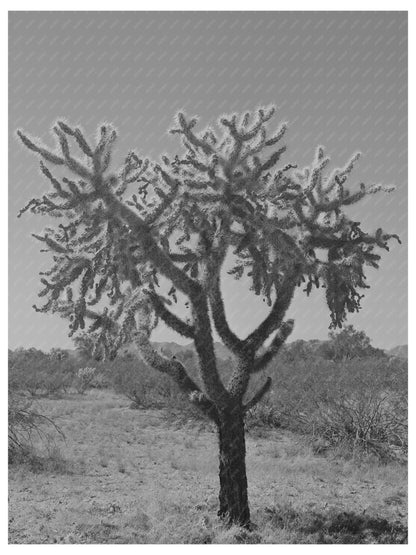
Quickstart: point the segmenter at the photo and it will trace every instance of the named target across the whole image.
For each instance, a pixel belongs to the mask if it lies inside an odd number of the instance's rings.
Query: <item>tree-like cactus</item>
[[[52,255],[54,264],[41,277],[43,288],[39,294],[47,301],[37,311],[57,313],[70,320],[70,334],[82,333],[89,320],[87,331],[93,340],[96,354],[112,358],[126,341],[134,341],[143,360],[152,367],[174,378],[188,397],[218,425],[220,449],[220,515],[243,526],[250,522],[245,462],[244,414],[270,389],[270,377],[250,399],[245,398],[251,376],[267,367],[291,332],[294,322],[284,319],[296,288],[303,284],[308,295],[313,287],[325,286],[332,327],[340,327],[348,313],[360,310],[361,291],[367,287],[364,266],[376,267],[380,258],[377,249],[387,249],[392,236],[379,229],[370,235],[344,213],[344,208],[383,188],[378,185],[367,187],[362,183],[354,193],[345,184],[359,156],[355,154],[345,167],[326,173],[329,160],[320,146],[310,167],[300,170],[293,164],[278,166],[285,147],[280,145],[287,128],[284,123],[272,134],[268,128],[274,108],[221,118],[217,127],[196,131],[197,121],[179,113],[173,133],[181,137],[184,150],[173,158],[163,156],[160,164],[144,160],[131,151],[118,172],[110,170],[111,155],[117,132],[109,126],[102,126],[95,144],[89,142],[82,131],[61,121],[52,128],[59,143],[53,151],[17,131],[24,145],[41,157],[40,170],[53,187],[40,198],[31,199],[23,210],[54,217],[60,223],[35,236]],[[221,273],[227,254],[235,258],[231,272],[237,280],[245,274],[249,277],[252,291],[266,299],[270,309],[266,319],[244,339],[237,336],[228,325],[221,288]],[[193,381],[180,360],[165,358],[152,347],[149,336],[159,320],[194,343],[199,361],[199,383]],[[212,336],[213,328],[233,354],[236,362],[226,384],[220,379],[217,367]],[[187,321],[177,316],[171,307],[181,293],[191,313]],[[170,285],[168,294],[163,296],[161,280]],[[73,155],[70,141],[78,148],[80,156]],[[70,173],[59,178],[60,169]]]

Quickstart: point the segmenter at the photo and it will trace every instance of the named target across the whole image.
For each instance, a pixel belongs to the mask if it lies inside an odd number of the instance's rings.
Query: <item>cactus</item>
[[[79,368],[76,375],[77,381],[77,389],[79,393],[84,393],[90,387],[97,375],[97,370],[93,367],[85,367],[83,368]]]
[[[42,234],[33,235],[52,256],[52,267],[42,275],[40,296],[47,301],[37,311],[55,313],[69,320],[70,335],[88,333],[94,346],[94,357],[114,358],[123,344],[134,341],[143,360],[153,368],[172,377],[193,402],[217,424],[220,448],[220,515],[231,522],[246,526],[250,522],[245,461],[244,416],[267,392],[272,384],[269,377],[251,398],[246,398],[250,379],[271,362],[293,329],[294,321],[284,319],[297,287],[302,286],[308,296],[313,287],[325,287],[332,328],[340,327],[348,314],[361,309],[362,290],[368,287],[364,266],[378,267],[379,249],[388,249],[389,240],[398,237],[379,230],[370,234],[346,215],[344,208],[384,188],[378,185],[350,192],[346,183],[360,154],[354,155],[345,167],[327,174],[329,159],[320,146],[310,166],[300,171],[295,164],[278,165],[286,147],[280,146],[288,125],[282,123],[273,134],[268,128],[276,110],[272,108],[222,117],[215,127],[197,131],[197,119],[178,114],[173,132],[182,139],[182,153],[170,158],[162,155],[160,164],[140,157],[131,151],[118,171],[111,170],[111,154],[118,134],[113,127],[103,124],[93,145],[81,130],[61,121],[52,128],[57,140],[57,149],[51,149],[17,131],[24,145],[40,157],[40,170],[52,186],[41,198],[32,198],[21,211],[53,216],[60,225],[46,228]],[[255,294],[261,296],[271,308],[266,318],[245,338],[238,337],[229,326],[223,301],[221,274],[226,256],[232,254],[235,263],[229,273],[238,279],[246,275]],[[151,333],[160,320],[179,334],[193,340],[199,361],[199,383],[192,379],[180,361],[157,353],[150,342]],[[212,333],[214,328],[236,360],[227,383],[220,378],[215,357]],[[179,318],[171,308],[180,294],[186,301],[190,317]],[[54,166],[69,173],[60,179],[51,172]],[[169,293],[162,295],[163,283],[169,282]],[[77,147],[78,157],[71,152]]]

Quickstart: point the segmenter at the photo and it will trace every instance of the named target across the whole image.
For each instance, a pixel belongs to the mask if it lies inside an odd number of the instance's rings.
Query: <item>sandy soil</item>
[[[9,543],[167,543],[256,542],[289,543],[331,541],[331,533],[303,526],[303,531],[297,531],[293,522],[301,515],[340,515],[349,513],[388,521],[399,527],[398,540],[403,541],[406,522],[407,471],[404,466],[396,464],[382,465],[374,461],[360,463],[330,456],[314,455],[304,439],[279,430],[250,431],[247,438],[247,461],[250,505],[255,528],[246,534],[223,527],[216,518],[218,485],[217,445],[215,431],[209,427],[178,419],[160,410],[130,410],[129,401],[108,391],[94,391],[57,400],[41,400],[41,410],[54,419],[64,432],[67,440],[51,447],[43,465],[12,465],[9,472]],[[356,541],[374,541],[374,537],[362,532]]]

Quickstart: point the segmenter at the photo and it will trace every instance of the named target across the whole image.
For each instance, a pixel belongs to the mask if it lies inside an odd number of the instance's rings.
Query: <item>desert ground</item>
[[[34,441],[37,454],[29,463],[9,466],[9,543],[353,543],[405,543],[407,539],[407,467],[397,462],[382,463],[372,458],[356,460],[331,453],[318,453],[304,436],[278,429],[266,428],[247,430],[247,465],[250,503],[253,525],[250,530],[224,526],[217,518],[218,470],[216,432],[209,425],[160,409],[131,409],[127,398],[107,390],[92,390],[82,394],[69,394],[57,399],[42,399],[37,402],[43,414],[52,418],[65,434],[65,439],[56,438],[53,442]]]

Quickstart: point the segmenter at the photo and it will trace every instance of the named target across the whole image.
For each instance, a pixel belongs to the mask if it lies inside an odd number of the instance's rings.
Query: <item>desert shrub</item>
[[[37,349],[32,348],[30,349],[18,349],[14,351],[9,350],[9,386],[10,390],[15,391],[27,392],[34,397],[40,395],[54,395],[68,391],[73,382],[75,373],[75,367],[74,362],[65,355],[65,352],[57,349],[53,350],[49,354]]]
[[[316,356],[312,357],[280,361],[278,367],[267,369],[277,385],[257,407],[257,415],[264,415],[267,423],[267,414],[273,413],[273,421],[284,427],[307,434],[313,439],[320,438],[327,447],[342,446],[349,452],[373,452],[382,458],[401,457],[407,453],[407,366],[406,361],[391,360],[387,358],[375,357],[336,362]]]
[[[95,369],[97,370],[95,375],[89,387],[92,389],[107,389],[111,387],[112,385],[111,381],[104,370],[103,371],[99,368]]]
[[[287,344],[283,346],[279,355],[279,360],[283,361],[290,364],[296,362],[308,360],[312,357],[316,357],[317,354],[321,348],[321,342],[307,341],[300,339]]]
[[[39,389],[40,393],[47,396],[51,396],[68,392],[72,385],[73,384],[75,371],[71,364],[63,361],[58,363],[49,363],[44,372],[41,376]]]
[[[307,419],[303,418],[304,429],[314,437],[318,436],[325,440],[327,446],[339,446],[345,448],[350,452],[357,452],[374,453],[382,459],[397,458],[399,450],[407,450],[407,428],[406,421],[390,410],[391,404],[389,395],[377,395],[366,392],[347,397],[345,396],[333,399],[316,399],[316,410],[309,414]]]
[[[75,386],[79,394],[85,393],[86,390],[93,387],[94,382],[97,378],[97,371],[95,367],[90,367],[86,366],[88,367],[83,367],[78,369],[76,376]]]
[[[57,436],[64,437],[63,433],[59,427],[49,418],[41,414],[36,410],[33,400],[9,390],[8,423],[8,449],[9,463],[25,462],[36,457],[32,441],[36,438],[49,450],[55,445],[55,440]]]
[[[189,398],[180,390],[178,385],[170,378],[148,367],[139,359],[132,354],[128,354],[115,360],[107,366],[106,375],[112,383],[114,390],[128,398],[131,402],[130,407],[134,409],[153,408],[163,409],[167,414],[171,423],[180,426],[184,425],[190,421],[194,421],[200,425],[207,419],[196,406],[189,402]],[[183,362],[187,364],[189,373],[195,377],[197,369],[191,365],[194,359],[189,355],[185,355]]]
[[[48,362],[46,354],[39,350],[33,349],[18,349],[14,351],[9,350],[9,389],[13,391],[25,391],[34,396],[41,390],[44,379],[45,367]]]
[[[342,330],[337,333],[332,331],[329,335],[329,340],[323,343],[319,350],[320,354],[325,358],[335,361],[344,361],[357,358],[376,357],[386,357],[383,351],[372,346],[369,338],[364,331],[357,330],[351,325],[345,325]]]
[[[117,358],[107,369],[108,375],[112,382],[115,391],[124,395],[132,401],[134,408],[138,408],[161,407],[169,405],[175,405],[180,406],[182,401],[180,391],[176,384],[165,376],[148,367],[141,361],[137,358],[131,355]]]
[[[246,415],[246,428],[249,430],[255,428],[267,426],[268,427],[277,428],[281,426],[281,416],[277,407],[269,401],[265,401],[258,404],[248,411]]]

